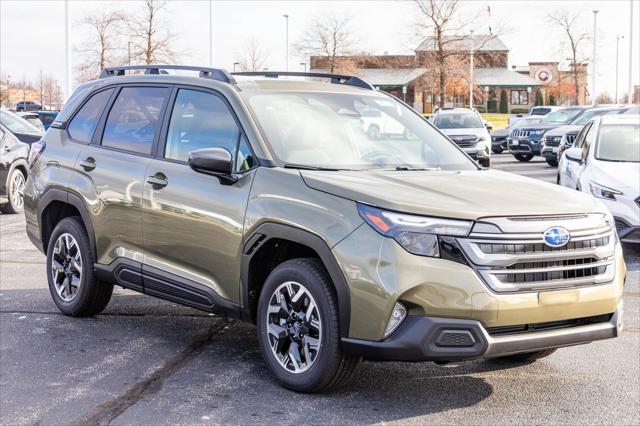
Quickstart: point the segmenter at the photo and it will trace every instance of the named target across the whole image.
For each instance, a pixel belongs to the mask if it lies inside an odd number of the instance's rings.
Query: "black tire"
[[[556,167],[558,166],[558,162],[557,159],[550,158],[546,158],[546,161],[548,165],[552,167]]]
[[[504,150],[502,146],[495,146],[493,147],[492,148],[492,152],[496,154],[501,154]]]
[[[18,168],[14,168],[7,177],[6,186],[6,191],[8,199],[8,202],[0,206],[0,212],[7,214],[11,214],[22,213],[24,207],[24,203],[22,193],[20,192],[16,194],[16,191],[23,191],[27,176]],[[22,185],[22,189],[17,188],[14,183],[17,179],[21,179]],[[17,196],[20,200],[15,200]]]
[[[527,162],[531,160],[534,156],[533,154],[513,154],[513,155],[518,161],[523,162]]]
[[[79,317],[95,315],[101,312],[107,305],[112,295],[113,285],[101,282],[95,277],[93,255],[87,234],[80,217],[67,217],[59,222],[55,228],[48,243],[47,254],[47,275],[50,291],[55,304],[65,315]],[[57,292],[52,266],[54,255],[54,249],[56,242],[64,234],[70,234],[74,239],[81,257],[81,273],[77,292],[72,300],[67,301]]]
[[[480,159],[479,162],[480,165],[485,168],[490,168],[490,164],[491,162],[490,158],[485,158],[487,159]]]
[[[341,386],[351,378],[361,358],[347,354],[342,351],[337,300],[332,282],[321,262],[314,258],[299,258],[284,262],[276,267],[267,278],[260,295],[257,316],[257,329],[259,342],[265,363],[275,377],[283,387],[299,392],[323,392]],[[306,371],[294,373],[286,369],[278,360],[272,348],[267,328],[267,312],[275,292],[283,283],[292,282],[302,284],[307,292],[313,296],[321,322],[320,328],[322,333],[320,347],[312,364]],[[280,313],[272,315],[280,317]]]
[[[522,353],[493,358],[493,360],[499,361],[516,362],[520,362],[525,363],[532,362],[537,360],[548,356],[554,353],[558,348],[553,348],[532,352]]]

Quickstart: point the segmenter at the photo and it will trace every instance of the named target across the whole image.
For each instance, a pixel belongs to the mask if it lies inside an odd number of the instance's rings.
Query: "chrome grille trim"
[[[601,214],[589,214],[585,215],[570,215],[562,217],[532,217],[528,221],[526,217],[508,218],[486,218],[479,221],[482,225],[477,227],[487,230],[487,223],[502,233],[472,233],[466,238],[458,238],[459,246],[478,274],[493,291],[500,292],[517,292],[546,290],[600,284],[610,282],[615,276],[615,250],[616,242],[614,226],[606,221],[605,216]],[[553,226],[562,226],[570,232],[571,238],[564,247],[549,247],[544,242],[543,232]],[[533,230],[536,232],[522,232]]]
[[[531,131],[527,130],[513,130],[510,135],[511,138],[526,138],[530,136]]]

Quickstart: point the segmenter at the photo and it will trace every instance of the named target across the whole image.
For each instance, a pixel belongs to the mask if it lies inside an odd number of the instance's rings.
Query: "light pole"
[[[473,34],[473,30],[471,30],[470,33],[470,67],[469,90],[469,106],[472,110],[473,106],[473,79],[474,57],[474,49]]]
[[[591,97],[591,104],[595,106],[596,100],[596,42],[597,20],[597,16],[598,10],[593,10],[593,14],[594,18],[593,23],[593,45],[592,68],[592,77],[591,92],[592,90]]]
[[[281,15],[285,18],[286,26],[286,43],[285,47],[286,65],[286,71],[288,71],[289,57],[288,53],[289,43],[289,16],[290,15],[286,14]]]
[[[212,68],[213,66],[213,4],[213,0],[209,0],[209,67]]]
[[[303,62],[299,64],[304,67],[304,72],[308,71],[307,70],[307,64],[306,62]]]
[[[64,92],[65,100],[71,96],[71,52],[70,33],[71,29],[70,16],[70,7],[69,0],[65,0],[65,69]]]
[[[131,41],[128,41],[128,65],[131,66]]]
[[[485,112],[489,113],[488,109],[489,95],[489,86],[485,86],[484,90],[485,92],[486,108]]]
[[[615,74],[615,92],[614,103],[618,103],[618,79],[619,73],[618,69],[619,63],[619,41],[625,37],[621,35],[616,35],[616,53]]]
[[[236,68],[239,64],[239,62],[234,62],[233,65],[233,71],[236,72]]]
[[[634,95],[632,82],[633,46],[633,21],[634,23],[633,14],[633,8],[634,0],[630,0],[630,10],[629,17],[630,15],[629,32],[629,56],[628,65],[629,69],[628,84],[628,97],[627,102],[630,106],[633,102]]]

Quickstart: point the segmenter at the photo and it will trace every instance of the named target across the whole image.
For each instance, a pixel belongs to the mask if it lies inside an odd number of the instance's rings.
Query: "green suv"
[[[24,193],[27,235],[47,256],[46,271],[53,300],[63,313],[74,316],[96,315],[105,308],[116,285],[210,312],[255,323],[266,366],[285,387],[302,392],[325,391],[347,381],[361,359],[446,362],[487,357],[529,361],[550,354],[555,348],[615,337],[621,330],[623,288],[626,270],[611,216],[600,202],[576,191],[477,166],[469,156],[411,108],[354,76],[302,73],[228,73],[222,70],[160,65],[108,68],[99,80],[80,85],[41,141],[32,147],[28,180]],[[404,130],[370,137],[364,118],[372,113]],[[199,77],[166,73],[174,69],[199,72]],[[124,75],[130,69],[144,70],[144,74]]]

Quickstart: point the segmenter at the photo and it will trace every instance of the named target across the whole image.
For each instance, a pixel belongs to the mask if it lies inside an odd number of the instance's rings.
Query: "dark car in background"
[[[24,204],[23,199],[23,194],[27,176],[27,161],[29,150],[29,146],[16,138],[11,131],[0,123],[0,212],[5,213],[17,213],[22,212]]]
[[[42,109],[42,105],[36,103],[32,101],[19,101],[21,102],[17,102],[15,110],[19,112],[22,111],[34,111]]]
[[[29,145],[40,140],[44,132],[38,129],[21,117],[10,111],[4,109],[0,111],[0,123],[22,142]]]
[[[591,108],[586,111],[567,125],[548,130],[542,138],[541,145],[541,154],[549,165],[556,168],[558,164],[558,155],[560,144],[568,146],[572,145],[575,138],[581,129],[593,118],[609,113],[621,113],[628,109],[621,106],[610,106],[606,107],[597,107]]]
[[[548,114],[539,123],[516,128],[511,131],[508,138],[507,145],[510,152],[518,161],[525,162],[529,161],[536,155],[541,155],[541,144],[542,138],[546,133],[552,129],[569,124],[590,108],[586,106],[576,106],[574,107],[567,107]]]
[[[543,116],[535,115],[537,116],[530,116],[519,118],[511,123],[507,128],[495,130],[491,134],[492,148],[492,152],[498,154],[502,152],[507,149],[507,140],[510,133],[514,128],[538,123],[543,120]]]
[[[47,130],[53,122],[57,116],[58,115],[58,111],[38,111],[36,112],[37,114],[39,119],[42,123],[44,127],[45,130]]]

